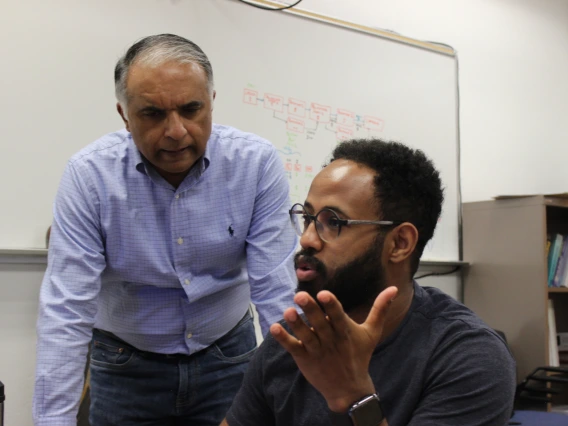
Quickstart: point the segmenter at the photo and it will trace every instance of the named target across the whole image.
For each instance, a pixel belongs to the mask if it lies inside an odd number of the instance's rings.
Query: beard
[[[299,281],[297,291],[305,291],[317,301],[316,296],[319,291],[327,290],[334,294],[343,306],[344,311],[348,313],[358,308],[366,307],[370,308],[380,292],[386,287],[383,269],[380,262],[384,239],[379,234],[369,249],[360,256],[339,268],[333,276],[329,277],[327,269],[323,263],[313,256],[314,251],[309,249],[298,252],[295,257],[295,264],[299,257],[303,255],[303,260],[311,265],[318,273],[317,279],[312,281]]]

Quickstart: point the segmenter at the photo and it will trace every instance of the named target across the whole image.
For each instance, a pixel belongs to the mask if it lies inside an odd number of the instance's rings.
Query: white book
[[[564,271],[563,271],[562,275],[559,280],[559,287],[568,287],[568,259],[566,259],[564,263],[565,263]]]
[[[559,367],[559,356],[558,351],[557,336],[555,316],[553,300],[549,299],[548,302],[548,319],[549,341],[549,366],[555,367]]]

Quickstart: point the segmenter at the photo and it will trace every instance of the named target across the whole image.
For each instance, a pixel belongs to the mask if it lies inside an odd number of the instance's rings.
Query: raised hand
[[[386,312],[391,300],[397,295],[397,287],[389,287],[378,295],[365,321],[361,324],[357,324],[343,310],[341,304],[333,294],[328,291],[321,291],[316,297],[326,311],[324,312],[313,298],[306,292],[298,292],[294,300],[303,310],[311,326],[306,324],[293,307],[284,311],[284,318],[295,336],[290,335],[280,324],[273,324],[270,329],[272,336],[291,354],[303,375],[325,398],[331,411],[345,412],[355,400],[376,392],[368,371],[369,363],[374,349],[380,341],[383,333]]]

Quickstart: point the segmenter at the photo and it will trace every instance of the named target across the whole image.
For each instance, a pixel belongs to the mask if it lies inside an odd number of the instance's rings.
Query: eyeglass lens
[[[323,209],[315,217],[315,223],[316,231],[321,239],[325,241],[329,241],[337,238],[340,228],[339,217],[331,210]],[[291,212],[291,220],[298,235],[302,236],[309,226],[314,217],[315,216],[307,214],[301,205],[295,205]]]

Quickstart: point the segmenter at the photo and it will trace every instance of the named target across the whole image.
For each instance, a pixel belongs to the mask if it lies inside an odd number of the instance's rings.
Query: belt
[[[182,354],[165,354],[146,351],[141,350],[135,347],[121,339],[113,333],[105,330],[99,329],[94,329],[95,331],[108,337],[112,339],[117,343],[131,350],[141,356],[148,359],[167,360],[174,360],[187,359],[192,355]]]
[[[190,355],[184,354],[168,354],[158,353],[147,351],[143,351],[135,347],[121,339],[113,333],[105,330],[99,329],[93,329],[98,332],[109,337],[135,352],[139,355],[143,357],[148,359],[165,360],[174,361],[185,360],[199,352]],[[241,320],[228,332],[225,334],[229,334],[245,320],[252,316],[251,308],[249,308]],[[221,337],[220,338],[224,337],[225,335]]]

